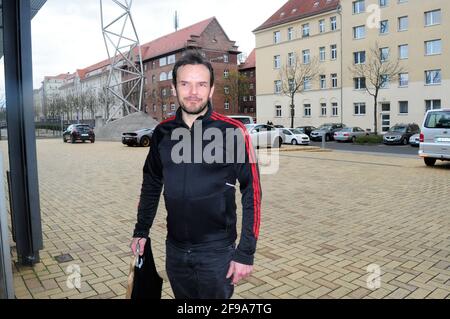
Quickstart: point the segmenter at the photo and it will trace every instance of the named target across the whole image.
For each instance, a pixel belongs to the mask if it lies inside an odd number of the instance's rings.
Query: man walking
[[[132,249],[134,254],[138,244],[141,255],[156,213],[163,185],[165,203],[167,210],[166,270],[175,298],[189,299],[217,298],[226,299],[232,296],[234,287],[240,280],[249,276],[253,270],[254,255],[259,232],[261,199],[261,187],[256,156],[246,129],[241,123],[214,112],[210,101],[214,92],[214,74],[211,64],[196,51],[188,51],[175,65],[173,71],[173,91],[177,98],[180,106],[175,116],[162,122],[155,128],[152,138],[150,150],[143,169],[143,180],[136,224],[133,236]],[[238,179],[242,196],[242,229],[239,244],[236,248],[235,242],[237,237],[235,191],[236,180]],[[239,144],[244,151],[239,153]],[[226,139],[228,143],[220,143]],[[205,156],[209,151],[211,156]]]

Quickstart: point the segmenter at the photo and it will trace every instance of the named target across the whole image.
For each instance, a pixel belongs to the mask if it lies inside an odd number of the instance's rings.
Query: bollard
[[[324,149],[325,149],[325,141],[326,135],[327,134],[323,133],[322,138],[322,144],[321,148]]]

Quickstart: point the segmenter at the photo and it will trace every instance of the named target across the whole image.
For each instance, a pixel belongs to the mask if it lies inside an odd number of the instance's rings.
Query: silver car
[[[430,110],[426,113],[422,128],[422,131],[420,135],[420,143],[419,156],[423,158],[426,165],[429,166],[433,166],[436,162],[436,160],[449,161],[450,159],[450,109],[440,109],[438,110]]]
[[[413,147],[419,147],[420,141],[420,133],[416,134],[415,134],[411,136],[409,140],[409,144]]]
[[[152,128],[147,128],[139,130],[138,130],[134,132],[127,132],[122,134],[122,143],[129,146],[135,146],[133,145],[146,147],[150,146],[151,137],[152,137],[154,129]]]
[[[350,141],[355,142],[358,136],[362,136],[369,135],[368,133],[359,127],[346,127],[334,133],[334,140],[338,142],[345,141]]]

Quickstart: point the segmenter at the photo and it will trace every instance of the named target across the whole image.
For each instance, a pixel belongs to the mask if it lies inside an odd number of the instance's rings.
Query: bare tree
[[[223,93],[226,99],[232,104],[234,113],[242,111],[239,108],[236,112],[236,106],[239,106],[239,101],[245,96],[249,94],[249,85],[250,81],[245,75],[235,70],[229,71],[228,77],[218,84],[216,89]]]
[[[280,69],[279,76],[280,93],[290,98],[290,107],[291,127],[294,127],[295,105],[294,99],[296,94],[300,94],[311,88],[312,83],[317,79],[320,73],[319,63],[317,56],[311,59],[300,61],[299,57],[294,53],[288,60],[287,64],[283,65]]]
[[[373,97],[374,105],[374,133],[378,134],[378,114],[377,110],[380,91],[383,88],[390,82],[396,81],[399,77],[400,73],[404,72],[404,68],[400,65],[399,60],[391,58],[387,55],[390,53],[383,52],[377,42],[373,47],[369,49],[369,52],[366,57],[366,62],[352,65],[349,69],[354,78],[364,78],[366,92]]]

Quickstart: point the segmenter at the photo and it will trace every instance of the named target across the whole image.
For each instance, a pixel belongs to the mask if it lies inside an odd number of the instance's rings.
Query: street
[[[434,168],[426,167],[419,158],[411,157],[370,155],[366,153],[334,152],[311,151],[286,151],[280,153],[280,168],[276,174],[261,176],[263,192],[262,203],[261,233],[258,241],[253,275],[236,287],[233,298],[292,298],[450,298],[450,261],[448,198],[449,191],[450,163],[440,163]],[[38,139],[37,147],[41,209],[45,248],[40,252],[41,260],[34,268],[13,265],[16,298],[124,298],[131,255],[129,246],[136,217],[136,211],[142,179],[142,167],[149,148],[127,147],[117,142],[106,142],[67,144],[60,139]],[[174,298],[165,271],[166,213],[162,199],[151,231],[153,251],[158,271],[164,280],[163,298]],[[68,285],[68,280],[77,274],[81,276],[81,286]],[[7,142],[1,140],[0,147],[7,165]],[[240,194],[237,190],[238,221],[241,214]],[[62,255],[70,257],[60,262],[55,258]],[[13,246],[11,259],[18,260]]]

